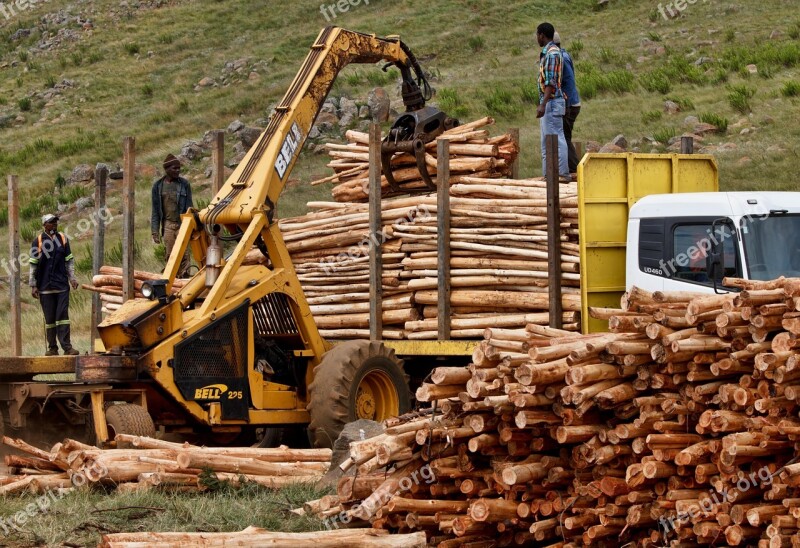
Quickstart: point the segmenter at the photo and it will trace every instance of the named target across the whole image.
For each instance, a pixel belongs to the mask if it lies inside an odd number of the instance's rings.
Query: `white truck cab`
[[[719,284],[724,276],[758,280],[771,280],[781,276],[800,277],[800,192],[699,192],[695,193],[660,194],[644,196],[630,208],[627,231],[626,285],[629,290],[633,285],[651,291],[674,291],[715,292],[715,279],[717,290],[724,291]]]

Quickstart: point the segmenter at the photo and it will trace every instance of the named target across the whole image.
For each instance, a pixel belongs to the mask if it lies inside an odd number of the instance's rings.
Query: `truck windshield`
[[[775,279],[781,276],[792,277],[800,276],[800,215],[772,214],[766,217],[745,217],[742,221],[742,232],[746,261],[750,279],[767,281]]]

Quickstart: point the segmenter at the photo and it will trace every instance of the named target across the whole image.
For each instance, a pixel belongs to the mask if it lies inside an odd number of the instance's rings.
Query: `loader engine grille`
[[[187,379],[222,378],[239,378],[245,376],[248,346],[248,316],[249,300],[233,311],[207,326],[176,346],[173,366],[176,381]]]
[[[254,321],[254,329],[257,334],[261,336],[292,335],[298,334],[298,329],[292,313],[288,297],[282,293],[272,293],[266,295],[253,305]]]

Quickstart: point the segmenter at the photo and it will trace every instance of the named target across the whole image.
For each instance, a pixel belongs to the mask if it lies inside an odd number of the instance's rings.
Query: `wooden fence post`
[[[681,154],[694,154],[694,142],[693,137],[689,136],[681,136]]]
[[[16,175],[8,175],[8,208],[10,279],[10,313],[11,317],[10,328],[10,341],[11,345],[10,356],[22,356],[21,309],[21,279],[23,266],[20,260],[18,179]]]
[[[563,325],[562,293],[561,282],[562,278],[561,267],[560,193],[558,143],[557,135],[546,135],[546,150],[547,212],[548,238],[548,274],[550,327],[561,329]]]
[[[516,145],[517,150],[519,151],[512,164],[511,165],[511,179],[519,179],[520,163],[520,157],[521,153],[520,148],[520,132],[519,128],[510,128],[509,133],[511,137],[512,142]]]
[[[135,206],[135,137],[125,137],[123,143],[123,232],[122,236],[123,302],[135,298],[134,272],[135,226],[134,218]]]
[[[381,126],[374,122],[370,127],[369,136],[369,253],[370,276],[370,312],[369,327],[371,340],[381,340],[383,331],[382,318],[382,255],[383,233],[382,229],[381,150]]]
[[[106,189],[108,173],[108,168],[102,164],[96,171],[94,200],[95,204],[95,227],[93,239],[92,273],[97,276],[104,261],[104,254],[105,250],[104,243],[106,211]],[[95,342],[100,337],[97,327],[102,320],[102,304],[99,292],[92,292],[91,339],[90,343],[93,351]]]

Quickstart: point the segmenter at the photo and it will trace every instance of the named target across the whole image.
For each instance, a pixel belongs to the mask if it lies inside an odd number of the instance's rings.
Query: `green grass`
[[[447,113],[451,116],[460,119],[465,119],[469,114],[469,109],[459,94],[457,90],[449,88],[441,88],[436,95],[436,100],[440,109]]]
[[[520,115],[522,111],[522,107],[521,98],[519,98],[509,89],[503,87],[499,87],[492,90],[484,99],[484,104],[489,114],[491,115],[509,118]]]
[[[677,104],[680,108],[682,112],[693,110],[696,108],[692,100],[688,97],[670,96],[667,100],[671,101]]]
[[[781,88],[781,92],[784,97],[795,97],[800,96],[800,82],[794,81],[785,82],[785,85]]]
[[[595,65],[589,62],[578,62],[576,68],[576,79],[579,93],[582,99],[591,99],[599,95],[608,93],[612,93],[620,95],[632,92],[636,87],[634,74],[626,69],[602,70]]]
[[[660,110],[653,110],[647,111],[642,113],[642,124],[649,124],[660,120],[663,116],[663,112]]]
[[[467,41],[467,45],[472,52],[476,53],[484,49],[485,45],[486,45],[485,41],[483,37],[478,35],[479,36],[473,36],[469,37]]]
[[[656,131],[653,135],[653,139],[667,146],[670,140],[676,136],[676,132],[675,128],[669,127],[664,127]]]
[[[297,516],[288,511],[322,496],[327,492],[308,485],[299,485],[277,490],[269,490],[248,483],[239,488],[222,487],[214,491],[190,495],[163,493],[155,490],[147,492],[127,494],[107,494],[99,490],[83,489],[52,500],[48,512],[40,513],[21,527],[22,532],[14,532],[2,540],[11,545],[54,545],[97,546],[103,533],[134,531],[228,532],[240,531],[251,525],[274,531],[297,532],[324,530],[322,522],[316,519]],[[33,494],[19,497],[4,498],[1,516],[7,517],[23,510],[38,499]]]
[[[728,102],[732,109],[742,114],[747,114],[753,111],[750,100],[755,94],[755,88],[742,84],[730,86],[728,96]]]
[[[728,119],[717,114],[711,113],[702,113],[699,117],[701,122],[710,124],[716,127],[719,133],[723,133],[727,132],[729,121]]]

